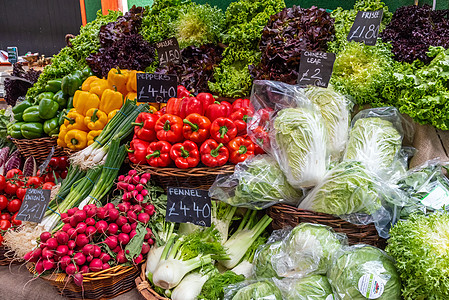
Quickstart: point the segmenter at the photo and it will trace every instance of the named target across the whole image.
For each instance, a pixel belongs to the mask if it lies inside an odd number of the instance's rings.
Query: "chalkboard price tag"
[[[34,189],[28,188],[25,195],[23,202],[19,211],[16,217],[17,220],[33,222],[40,223],[44,216],[49,204],[51,192],[50,190]]]
[[[178,42],[176,38],[172,36],[172,38],[156,43],[156,48],[158,53],[158,57],[160,66],[164,66],[170,62],[177,64],[181,63],[181,54]]]
[[[327,88],[331,77],[336,56],[334,53],[306,51],[301,52],[301,57],[299,69],[298,84],[301,85],[312,85],[320,87]]]
[[[168,187],[167,194],[167,199],[166,220],[171,222],[184,223],[191,223],[193,224],[207,227],[211,227],[211,201],[207,190],[192,189],[176,187]]]
[[[357,15],[347,37],[347,41],[353,41],[365,43],[367,45],[373,46],[376,44],[379,32],[379,30],[383,14],[383,10],[378,10],[374,11],[358,11]]]
[[[177,96],[177,76],[175,75],[152,73],[137,73],[136,76],[137,81],[138,97],[138,102],[150,102],[167,103],[168,99],[172,98]]]

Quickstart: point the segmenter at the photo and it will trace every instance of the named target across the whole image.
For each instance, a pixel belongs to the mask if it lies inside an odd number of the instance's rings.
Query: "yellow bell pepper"
[[[159,109],[163,109],[162,108],[167,106],[167,103],[160,103],[160,105]]]
[[[110,89],[115,90],[125,95],[127,94],[127,91],[126,87],[129,76],[129,72],[128,70],[124,70],[112,68],[108,73],[108,80],[107,78],[108,84]]]
[[[96,137],[97,137],[101,134],[102,130],[94,130],[90,131],[87,135],[87,145],[89,146],[95,142]]]
[[[68,148],[72,150],[79,150],[84,149],[87,145],[87,132],[80,130],[77,129],[73,129],[68,131],[66,135],[64,140],[67,145]]]
[[[137,92],[137,79],[136,74],[139,73],[144,73],[143,71],[139,71],[133,70],[129,72],[129,75],[126,87],[128,92]]]
[[[104,92],[101,99],[99,108],[108,115],[112,110],[119,109],[122,107],[123,103],[123,95],[119,92],[109,89],[108,89],[104,91]]]
[[[104,91],[109,88],[108,83],[109,82],[105,79],[98,79],[90,84],[90,87],[89,92],[96,94],[99,98],[101,98]]]
[[[112,111],[108,114],[108,122],[114,117],[119,110],[120,109],[116,109]]]
[[[101,80],[97,77],[95,76],[91,76],[87,78],[82,84],[82,91],[89,91],[91,87],[91,83],[95,82],[93,81]]]
[[[133,100],[137,100],[137,93],[135,92],[128,92],[126,95],[125,99]]]
[[[66,144],[64,139],[67,132],[67,128],[64,124],[60,126],[59,134],[58,136],[57,143],[59,146],[64,148],[67,147],[67,144]]]
[[[77,112],[83,115],[86,115],[87,111],[92,108],[99,108],[100,101],[99,97],[95,94],[89,92],[83,91],[79,91],[79,90],[75,92],[75,93],[73,101],[73,105]]]
[[[84,124],[91,130],[101,130],[104,128],[108,121],[108,116],[102,111],[97,108],[92,108],[87,111],[86,116],[84,119]]]
[[[69,111],[69,112],[65,118],[64,124],[62,125],[66,125],[67,131],[72,131],[70,130],[76,129],[88,131],[88,127],[84,124],[84,116],[79,113],[76,111]]]

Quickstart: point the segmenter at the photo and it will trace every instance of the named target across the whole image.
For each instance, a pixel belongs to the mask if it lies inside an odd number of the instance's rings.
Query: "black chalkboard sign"
[[[191,223],[197,225],[209,227],[211,226],[211,201],[207,190],[192,189],[176,187],[168,187],[167,192],[167,199],[166,220],[171,222],[184,223]]]
[[[334,53],[306,51],[301,52],[301,57],[299,69],[298,84],[301,85],[312,85],[320,87],[327,88],[331,77],[336,56]]]
[[[365,43],[367,45],[373,46],[376,44],[380,26],[383,14],[383,10],[378,10],[374,11],[358,11],[357,15],[348,35],[347,38],[348,41],[353,41]]]
[[[156,47],[158,55],[159,63],[160,66],[164,66],[170,62],[174,63],[175,64],[179,64],[181,61],[181,53],[179,47],[178,40],[174,37],[169,39],[156,43]]]
[[[47,209],[50,198],[51,190],[35,189],[28,188],[25,195],[23,202],[19,211],[16,218],[17,220],[34,222],[38,223],[41,222],[44,216]]]
[[[152,73],[137,73],[136,76],[137,81],[138,99],[139,102],[152,102],[165,103],[171,98],[177,96],[177,76],[175,75]]]

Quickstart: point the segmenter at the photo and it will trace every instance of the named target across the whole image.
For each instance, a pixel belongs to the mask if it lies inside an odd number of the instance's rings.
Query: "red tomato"
[[[0,175],[0,191],[3,191],[6,186],[6,180],[4,176],[2,175]]]
[[[68,157],[66,156],[63,156],[59,157],[59,170],[66,170],[69,164],[68,159]]]
[[[8,213],[4,213],[0,215],[0,220],[8,220],[8,222],[11,218],[10,214]]]
[[[6,220],[0,220],[0,230],[4,230],[4,231],[11,227],[11,225],[10,221]]]
[[[27,190],[27,188],[19,187],[16,192],[16,195],[22,202],[23,200]]]
[[[55,183],[51,182],[45,182],[42,187],[42,189],[47,190],[51,190],[54,185],[55,187]]]
[[[22,221],[20,220],[16,220],[16,219],[18,212],[16,212],[13,216],[11,220],[12,225],[14,226],[18,226],[22,224]]]
[[[4,210],[6,208],[8,204],[8,200],[4,195],[0,195],[0,211]]]
[[[60,178],[65,179],[67,177],[68,171],[67,169],[60,172]]]
[[[41,186],[43,182],[41,178],[36,176],[31,176],[33,177],[29,177],[26,184],[27,187],[35,187],[33,188],[39,187]]]
[[[3,237],[1,234],[0,236],[0,244],[1,246],[3,241]]]
[[[55,182],[55,178],[53,173],[52,172],[50,173],[45,174],[44,178],[43,176],[43,181],[46,182]]]
[[[12,178],[17,174],[18,176],[23,175],[22,171],[19,169],[12,169],[7,172],[6,177],[7,179],[11,179]]]
[[[14,199],[10,201],[7,206],[8,211],[12,213],[18,212],[21,206],[22,203],[23,202],[18,199]]]
[[[15,195],[17,190],[20,187],[16,184],[11,182],[7,182],[6,185],[5,189],[4,190],[5,193],[11,195]]]
[[[49,163],[49,166],[53,168],[53,169],[57,169],[59,167],[60,163],[60,158],[58,157],[52,157]]]

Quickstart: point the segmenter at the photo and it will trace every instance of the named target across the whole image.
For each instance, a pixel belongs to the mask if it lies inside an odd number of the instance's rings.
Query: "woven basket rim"
[[[160,295],[153,289],[151,285],[148,281],[145,275],[146,268],[146,264],[142,264],[141,269],[140,275],[136,278],[135,283],[136,281],[136,287],[140,295],[146,299],[147,300],[169,300],[171,299]],[[145,290],[147,290],[149,294],[150,294],[154,297],[150,298],[148,297],[141,292]]]
[[[131,167],[137,171],[146,172],[151,173],[149,174],[165,177],[175,176],[176,177],[201,177],[209,175],[217,175],[229,173],[234,173],[235,165],[226,164],[222,166],[218,167],[198,167],[186,169],[182,169],[169,167],[165,168],[157,168],[142,164],[136,164],[130,163]]]
[[[9,139],[16,143],[36,143],[51,142],[55,142],[57,141],[57,137],[44,137],[33,139],[21,139],[13,138],[10,136],[8,136]]]

